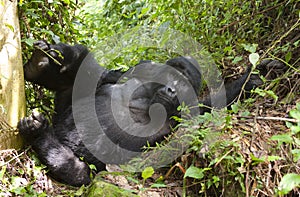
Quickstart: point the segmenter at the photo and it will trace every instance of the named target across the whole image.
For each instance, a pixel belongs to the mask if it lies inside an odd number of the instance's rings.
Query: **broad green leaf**
[[[251,155],[252,165],[257,165],[257,164],[265,162],[265,157],[261,157],[261,158],[256,157],[252,154],[251,153],[250,157]]]
[[[279,189],[279,193],[282,195],[283,194],[287,194],[293,189],[300,186],[300,175],[296,174],[288,174],[284,175],[281,181],[280,181],[278,189]]]
[[[283,143],[292,143],[293,141],[293,140],[290,134],[283,134],[279,135],[275,135],[270,138],[270,139],[275,141],[275,140],[279,142],[279,146],[280,145]]]
[[[285,61],[288,62],[290,61],[292,57],[292,53],[289,51],[285,56]]]
[[[243,60],[242,56],[238,56],[234,58],[232,62],[234,64],[235,64],[241,61],[242,60]]]
[[[296,134],[300,132],[300,126],[293,125],[290,127],[292,134]]]
[[[153,167],[147,167],[143,170],[142,174],[142,178],[145,180],[149,178],[154,174],[154,170]]]
[[[203,170],[199,168],[192,166],[190,166],[187,170],[184,176],[184,178],[188,177],[198,179],[202,179],[204,177]]]
[[[202,172],[204,172],[211,169],[212,168],[203,168],[205,169],[198,168],[194,166],[190,166],[186,171],[184,177],[184,178],[188,177],[198,179],[202,179],[204,177],[204,173]]]
[[[291,110],[289,113],[291,117],[296,119],[300,121],[300,111],[296,110]]]
[[[293,155],[293,161],[296,162],[299,160],[300,160],[300,149],[294,149],[291,151]]]
[[[93,170],[97,171],[97,169],[95,165],[91,164],[90,163],[89,167],[92,171]]]
[[[242,47],[247,51],[251,53],[255,53],[257,48],[258,44],[242,44]]]
[[[268,161],[274,161],[281,160],[284,159],[278,156],[268,156]]]
[[[257,53],[251,53],[249,56],[250,63],[254,66],[256,65],[259,60],[259,54]]]
[[[28,39],[24,39],[24,42],[29,46],[33,46],[33,44],[35,40],[31,38],[26,38]]]
[[[239,108],[238,104],[234,104],[231,106],[232,112],[236,114],[238,112]]]

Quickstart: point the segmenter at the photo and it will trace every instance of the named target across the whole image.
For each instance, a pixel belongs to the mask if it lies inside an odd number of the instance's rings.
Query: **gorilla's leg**
[[[38,113],[34,113],[29,117],[23,118],[18,124],[18,128],[21,135],[25,138],[26,142],[29,142],[43,164],[44,164],[48,167],[50,176],[59,181],[75,186],[80,186],[84,184],[86,185],[90,183],[90,170],[88,166],[82,160],[81,162],[68,147],[62,145],[54,135],[52,129],[43,115]]]

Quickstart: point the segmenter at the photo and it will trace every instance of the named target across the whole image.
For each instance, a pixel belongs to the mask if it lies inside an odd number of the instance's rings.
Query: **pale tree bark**
[[[15,148],[21,148],[22,142],[14,127],[15,128],[19,119],[25,115],[25,98],[24,85],[23,70],[21,52],[20,31],[17,10],[17,0],[0,0],[0,149]]]

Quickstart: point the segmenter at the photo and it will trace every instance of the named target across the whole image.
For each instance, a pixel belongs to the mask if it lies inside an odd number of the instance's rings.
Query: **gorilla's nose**
[[[176,96],[176,91],[174,87],[168,86],[164,86],[166,87],[162,88],[162,90],[161,90],[163,94],[171,98],[177,97]]]

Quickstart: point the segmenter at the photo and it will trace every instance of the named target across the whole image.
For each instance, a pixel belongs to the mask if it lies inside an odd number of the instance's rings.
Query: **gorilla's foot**
[[[45,130],[49,127],[49,123],[47,119],[46,119],[44,115],[38,112],[34,112],[30,115],[32,116],[26,117],[24,118],[19,121],[17,127],[21,135],[26,136],[36,137],[41,132]]]

